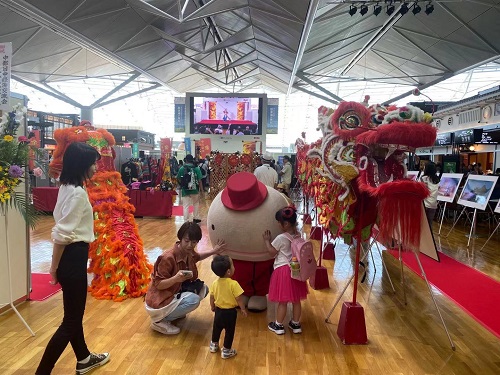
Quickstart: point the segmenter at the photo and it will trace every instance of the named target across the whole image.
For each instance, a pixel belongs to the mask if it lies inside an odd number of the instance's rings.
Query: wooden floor
[[[143,308],[143,298],[127,300],[120,303],[96,300],[89,295],[84,322],[87,343],[92,351],[110,351],[111,362],[93,373],[98,374],[222,374],[227,375],[294,374],[431,374],[500,375],[500,340],[477,322],[446,297],[433,290],[456,346],[456,351],[452,351],[429,294],[425,283],[409,270],[405,270],[408,305],[404,305],[398,262],[384,251],[383,256],[396,289],[393,293],[378,253],[374,250],[374,262],[370,261],[366,281],[360,285],[358,301],[364,306],[369,344],[346,346],[341,343],[336,333],[341,307],[334,310],[329,323],[324,320],[352,272],[353,255],[345,244],[336,247],[337,261],[325,261],[330,277],[330,289],[317,291],[311,289],[309,297],[303,304],[303,331],[301,335],[286,334],[280,337],[267,330],[267,323],[274,313],[272,308],[263,313],[250,313],[247,318],[239,317],[234,345],[239,354],[234,358],[222,360],[219,354],[209,353],[208,346],[211,337],[212,317],[208,300],[204,300],[199,308],[178,323],[182,333],[175,336],[164,336],[149,329],[149,319]],[[8,312],[0,316],[0,374],[33,374],[46,345],[62,318],[62,295],[59,293],[45,301],[21,303],[19,310],[36,333],[36,337],[31,337],[15,314]],[[478,251],[486,239],[487,226],[483,223],[478,229],[479,238],[472,250],[467,251],[465,234],[468,228],[460,223],[447,239],[440,240],[443,252],[474,267],[500,281],[500,235],[496,234],[484,250]],[[170,247],[175,240],[176,229],[182,224],[182,218],[160,219],[137,219],[148,257],[153,262],[162,249]],[[49,240],[52,217],[45,217],[32,235],[33,272],[46,272],[49,266],[51,247]],[[75,358],[72,351],[68,346],[52,374],[73,374],[75,367]],[[209,283],[214,280],[208,259],[200,263],[200,277]],[[343,300],[350,300],[352,293],[350,286]],[[202,249],[207,246],[206,236],[198,246]],[[450,224],[445,223],[442,233],[447,234]],[[438,224],[434,222],[434,231],[438,230]]]

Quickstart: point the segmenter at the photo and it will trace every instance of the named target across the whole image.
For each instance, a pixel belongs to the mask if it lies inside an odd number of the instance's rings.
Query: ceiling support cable
[[[300,71],[296,73],[296,76],[305,82],[324,93],[334,99],[337,105],[340,101],[343,101],[343,99],[336,95],[332,93],[315,82],[306,77],[304,73]]]
[[[114,88],[90,105],[91,108],[97,108],[99,103],[101,103],[115,93],[133,81],[140,76],[140,73],[136,72],[134,72],[131,77],[130,77],[126,80]]]
[[[66,103],[74,106],[78,108],[82,108],[82,105],[74,100],[66,96],[62,96],[32,83],[14,75],[12,75],[12,79],[21,83],[29,87],[44,93],[48,95]]]
[[[338,104],[338,101],[335,100],[314,92],[306,89],[296,84],[292,87],[294,88],[321,99],[334,104]]]

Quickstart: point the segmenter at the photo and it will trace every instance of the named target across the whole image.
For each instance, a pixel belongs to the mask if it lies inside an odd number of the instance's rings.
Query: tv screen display
[[[263,103],[263,97],[237,96],[223,96],[219,97],[209,93],[205,96],[189,96],[190,120],[190,134],[199,134],[232,135],[236,136],[249,135],[262,135],[262,129]]]

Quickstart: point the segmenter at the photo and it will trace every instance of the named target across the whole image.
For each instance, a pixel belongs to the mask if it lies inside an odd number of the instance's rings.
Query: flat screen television
[[[233,93],[229,94],[201,93],[186,93],[186,105],[188,113],[190,134],[241,136],[244,135],[262,135],[264,126],[265,112],[267,108],[267,94],[239,94]]]

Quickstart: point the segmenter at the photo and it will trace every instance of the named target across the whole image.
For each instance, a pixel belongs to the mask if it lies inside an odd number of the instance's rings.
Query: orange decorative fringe
[[[135,209],[126,195],[127,189],[123,183],[120,174],[114,170],[113,161],[114,153],[110,146],[115,144],[113,136],[104,129],[96,129],[86,126],[79,126],[55,131],[55,139],[58,143],[50,168],[51,174],[56,177],[60,174],[64,152],[69,144],[75,142],[86,142],[98,150],[101,155],[101,159],[97,164],[98,171],[87,185],[87,190],[94,213],[94,227],[96,239],[90,246],[89,256],[91,260],[88,272],[95,273],[89,290],[95,298],[121,301],[131,297],[139,297],[145,295],[149,284],[152,267],[144,253],[143,246],[133,214]]]

